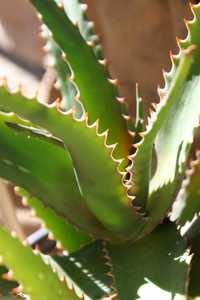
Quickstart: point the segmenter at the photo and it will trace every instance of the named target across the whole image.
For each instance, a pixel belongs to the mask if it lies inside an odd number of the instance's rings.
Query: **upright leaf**
[[[120,106],[116,99],[116,93],[112,84],[107,80],[104,68],[97,60],[92,48],[88,46],[79,32],[77,27],[73,25],[62,9],[58,7],[54,0],[46,0],[42,1],[38,0],[31,0],[31,1],[41,15],[44,22],[52,33],[53,37],[55,41],[66,55],[69,62],[73,70],[75,78],[74,79],[80,91],[81,100],[85,108],[89,115],[89,122],[90,124],[99,119],[100,121],[100,131],[109,129],[110,133],[110,142],[119,143],[119,151],[122,157],[128,154],[128,150],[131,145],[131,140],[126,129],[126,125],[120,113]]]
[[[183,225],[188,221],[192,221],[192,220],[195,215],[197,216],[200,211],[200,151],[199,153],[198,151],[196,160],[191,162],[191,166],[190,169],[186,170],[186,177],[183,182],[175,203],[174,204],[172,211],[172,219],[177,221],[179,225]]]

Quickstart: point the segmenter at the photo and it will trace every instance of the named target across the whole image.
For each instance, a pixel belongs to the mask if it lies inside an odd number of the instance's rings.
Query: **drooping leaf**
[[[56,240],[61,243],[61,245],[64,249],[70,253],[78,250],[82,247],[90,242],[91,238],[86,234],[81,232],[70,224],[66,222],[63,218],[57,215],[53,210],[48,207],[44,207],[39,199],[35,197],[31,197],[28,193],[20,188],[14,188],[17,192],[29,206],[33,209],[36,214],[43,222],[53,235]]]
[[[4,229],[0,226],[0,255],[4,263],[12,270],[14,278],[23,285],[23,291],[33,300],[43,299],[44,300],[66,299],[71,300],[78,300],[79,298],[74,294],[73,290],[71,290],[62,282],[58,278],[56,274],[52,272],[51,268],[43,262],[42,258],[38,255],[34,254],[31,248],[22,245],[20,241],[13,237]]]
[[[80,91],[81,99],[85,109],[89,115],[89,122],[90,124],[99,119],[100,121],[100,131],[109,129],[110,133],[109,140],[112,143],[119,142],[118,150],[122,156],[126,156],[131,145],[131,140],[126,128],[125,120],[122,117],[120,111],[120,105],[116,99],[116,91],[112,84],[107,80],[104,68],[97,60],[92,48],[88,46],[79,32],[77,27],[73,25],[62,9],[52,0],[46,0],[42,1],[36,0],[31,0],[31,1],[41,15],[44,22],[52,33],[55,41],[65,54],[73,70],[75,78],[74,79]]]
[[[166,222],[165,224],[161,225],[149,235],[133,244],[126,244],[118,246],[107,246],[112,265],[112,272],[114,276],[115,284],[118,294],[118,300],[131,300],[135,299],[146,300],[152,299],[167,300],[177,299],[182,300],[186,300],[186,295],[185,297],[188,267],[184,258],[186,251],[186,244],[177,231],[175,225]]]
[[[55,107],[43,105],[34,100],[28,100],[19,93],[11,94],[3,86],[0,90],[0,109],[8,111],[13,111],[22,117],[31,121],[37,125],[43,127],[56,137],[62,140],[70,153],[77,175],[84,198],[89,208],[94,214],[104,225],[108,230],[113,232],[112,237],[116,234],[118,240],[132,238],[136,236],[143,226],[144,221],[141,217],[132,207],[127,195],[126,189],[122,184],[122,176],[117,169],[119,168],[119,161],[114,160],[115,150],[115,146],[106,145],[107,141],[107,131],[103,134],[98,134],[98,124],[95,123],[91,126],[88,125],[86,116],[79,121],[75,120],[70,112],[66,113],[59,112]]]

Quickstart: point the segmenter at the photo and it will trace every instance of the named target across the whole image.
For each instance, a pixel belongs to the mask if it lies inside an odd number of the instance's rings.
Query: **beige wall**
[[[105,54],[109,61],[112,72],[121,82],[121,92],[125,95],[132,101],[134,90],[135,82],[139,82],[143,94],[147,102],[156,97],[156,87],[158,82],[162,82],[162,68],[169,66],[169,58],[168,53],[170,48],[174,48],[175,34],[182,31],[182,16],[188,15],[187,6],[186,1],[179,0],[88,0],[89,8],[89,14],[92,19],[96,21],[96,27],[100,35],[105,50]],[[2,35],[2,26],[0,26],[0,47],[7,47],[8,51],[32,63],[40,65],[42,61],[41,41],[38,36],[39,26],[35,13],[31,6],[27,0],[7,0],[5,1],[0,1],[0,20],[5,32],[10,40],[10,44],[5,39],[4,32]]]

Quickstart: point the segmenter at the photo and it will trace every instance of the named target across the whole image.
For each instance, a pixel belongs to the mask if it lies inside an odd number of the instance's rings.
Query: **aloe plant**
[[[47,44],[46,48],[57,73],[57,86],[60,90],[61,98],[45,104],[37,100],[37,94],[28,99],[19,88],[11,86],[8,79],[0,78],[0,177],[13,183],[16,191],[28,206],[32,208],[48,229],[58,243],[60,250],[55,254],[44,255],[39,250],[33,251],[27,243],[22,244],[15,236],[0,226],[0,291],[3,299],[56,299],[99,299],[140,300],[194,299],[200,296],[198,277],[200,266],[200,228],[199,224],[200,198],[200,155],[198,150],[195,159],[191,151],[194,139],[197,135],[200,117],[200,4],[191,5],[193,19],[186,22],[188,32],[185,40],[178,40],[179,52],[175,55],[171,54],[172,68],[164,74],[165,84],[164,88],[158,90],[161,102],[152,104],[148,120],[144,117],[142,100],[136,86],[136,110],[135,121],[129,116],[127,106],[124,99],[118,96],[117,81],[110,77],[98,38],[93,32],[92,24],[87,19],[85,13],[85,5],[77,0],[56,1],[52,0],[30,0],[38,12],[42,23],[42,34]]]

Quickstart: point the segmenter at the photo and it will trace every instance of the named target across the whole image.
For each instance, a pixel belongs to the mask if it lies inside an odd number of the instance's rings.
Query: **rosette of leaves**
[[[24,245],[2,227],[0,229],[0,252],[2,268],[0,283],[0,290],[3,299],[59,299],[117,299],[121,300],[148,299],[194,299],[200,295],[198,283],[198,272],[200,267],[199,252],[199,224],[198,216],[200,208],[199,184],[200,176],[200,161],[198,152],[194,161],[189,164],[192,144],[199,128],[200,108],[200,5],[190,6],[194,16],[186,25],[188,30],[187,37],[183,40],[178,40],[179,52],[175,55],[171,55],[172,69],[164,74],[165,82],[164,88],[159,90],[160,102],[152,104],[147,122],[143,121],[142,102],[137,90],[136,97],[136,114],[134,122],[128,114],[125,100],[118,96],[117,80],[110,78],[106,61],[103,56],[98,37],[93,32],[92,23],[87,20],[85,13],[86,6],[77,0],[56,1],[52,0],[30,0],[37,10],[42,23],[42,33],[47,44],[46,48],[57,73],[57,86],[60,90],[61,99],[52,99],[51,104],[44,104],[37,100],[37,94],[27,98],[19,88],[12,87],[8,80],[1,78],[0,97],[0,177],[15,184],[17,191],[40,218],[57,241],[60,248],[59,255],[43,255],[39,250],[33,252],[29,245]]]

